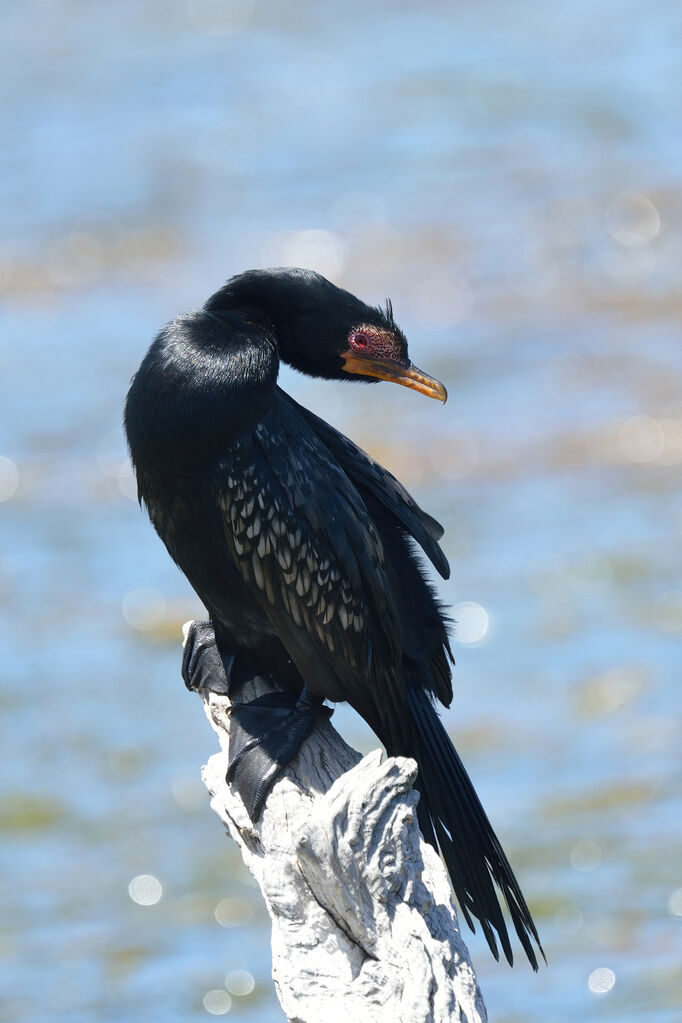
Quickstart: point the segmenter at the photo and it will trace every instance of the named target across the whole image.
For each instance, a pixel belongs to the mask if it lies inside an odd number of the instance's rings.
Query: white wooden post
[[[228,698],[200,690],[207,716],[219,739],[222,750],[211,757],[202,774],[213,799],[210,804],[242,851],[243,860],[258,882],[272,920],[273,977],[282,1007],[290,1023],[485,1023],[487,1015],[468,951],[461,937],[446,871],[438,855],[421,837],[416,817],[415,761],[404,758],[383,758],[379,749],[363,758],[345,743],[326,718],[322,720],[269,794],[259,822],[252,823],[238,794],[225,781],[230,722]],[[240,696],[248,701],[265,691],[266,686],[256,678]]]

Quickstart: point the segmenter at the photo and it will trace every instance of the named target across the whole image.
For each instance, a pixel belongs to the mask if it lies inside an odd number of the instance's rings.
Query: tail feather
[[[478,919],[495,959],[499,958],[498,939],[508,963],[513,963],[513,953],[496,886],[504,897],[515,931],[534,970],[539,969],[534,944],[545,959],[536,928],[514,874],[475,791],[473,785],[426,692],[409,686],[409,700],[413,726],[414,755],[418,762],[420,778],[420,821],[426,839],[439,848],[443,856],[462,912],[473,931],[472,915]]]

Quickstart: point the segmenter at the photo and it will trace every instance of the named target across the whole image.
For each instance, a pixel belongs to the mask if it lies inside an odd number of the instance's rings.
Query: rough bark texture
[[[327,720],[322,720],[270,794],[259,822],[252,824],[239,797],[225,782],[229,733],[229,699],[202,691],[206,713],[223,750],[211,757],[202,774],[213,797],[211,805],[241,849],[244,861],[260,886],[272,920],[273,977],[282,1007],[291,1023],[317,1023],[321,1020],[348,1023],[486,1023],[486,1011],[469,956],[461,937],[445,870],[437,854],[421,838],[416,818],[415,761],[403,758],[382,759],[379,749],[363,758],[346,744]],[[246,698],[258,696],[265,688],[255,679]]]

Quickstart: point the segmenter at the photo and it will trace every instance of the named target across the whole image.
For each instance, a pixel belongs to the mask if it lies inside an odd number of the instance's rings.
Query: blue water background
[[[532,0],[438,3],[278,2],[11,0],[0,8],[0,207],[0,518],[1,522],[0,1021],[40,1023],[207,1020],[203,1000],[233,969],[247,969],[256,981],[250,996],[233,995],[230,1018],[270,1023],[283,1019],[270,978],[269,926],[257,892],[210,810],[198,771],[216,745],[199,705],[179,679],[179,623],[198,612],[194,598],[136,504],[119,423],[127,384],[155,330],[178,312],[196,307],[231,274],[252,266],[295,264],[314,267],[373,303],[390,295],[416,362],[445,381],[451,394],[445,409],[405,389],[312,383],[284,371],[284,386],[383,460],[443,524],[453,575],[439,590],[458,610],[456,697],[446,719],[534,910],[550,962],[540,973],[494,964],[479,934],[468,941],[492,1020],[498,1023],[589,1021],[676,1023],[682,1018],[682,808],[681,789],[682,467],[682,9],[671,1],[546,4]],[[159,878],[164,898],[149,907],[132,901],[127,885],[142,873]],[[348,739],[369,750],[374,739],[348,710],[334,718]]]

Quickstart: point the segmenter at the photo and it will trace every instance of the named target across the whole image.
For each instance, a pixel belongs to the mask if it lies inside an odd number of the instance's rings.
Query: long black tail
[[[488,819],[471,781],[426,692],[410,687],[409,694],[410,708],[413,721],[414,755],[419,767],[419,819],[425,839],[442,852],[459,905],[469,926],[475,931],[472,916],[479,919],[493,955],[499,959],[497,938],[509,963],[513,962],[512,948],[495,884],[503,895],[518,937],[534,970],[539,969],[534,944],[545,959],[535,925],[510,865]]]

